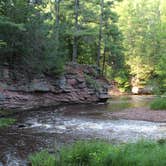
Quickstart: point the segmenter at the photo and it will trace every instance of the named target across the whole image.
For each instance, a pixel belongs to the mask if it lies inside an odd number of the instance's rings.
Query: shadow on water
[[[120,142],[135,141],[138,139],[144,138],[153,139],[166,138],[166,123],[158,123],[142,121],[131,120],[115,119],[110,116],[111,112],[122,111],[128,108],[133,108],[146,107],[153,97],[151,96],[122,96],[120,97],[114,97],[107,102],[109,103],[105,104],[77,105],[64,106],[52,109],[48,109],[46,110],[42,109],[34,111],[28,112],[23,112],[17,115],[17,124],[9,128],[4,129],[0,129],[0,147],[1,151],[0,156],[0,165],[15,166],[22,166],[26,165],[26,159],[28,154],[42,149],[47,147],[50,151],[54,151],[55,141],[57,146],[62,145],[68,143],[74,142],[81,139],[105,139],[111,142],[117,143]]]

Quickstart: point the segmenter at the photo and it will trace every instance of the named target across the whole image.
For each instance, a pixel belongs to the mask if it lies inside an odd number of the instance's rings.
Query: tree
[[[50,13],[45,10],[47,4],[44,8],[43,4],[33,4],[29,3],[25,0],[22,1],[18,0],[13,1],[7,0],[3,0],[0,4],[0,10],[1,14],[0,19],[0,27],[1,25],[0,32],[0,39],[3,43],[1,41],[1,53],[0,51],[2,62],[7,62],[11,67],[26,66],[24,69],[27,70],[32,70],[38,72],[51,71],[55,71],[60,63],[57,61],[63,61],[61,57],[57,55],[56,50],[56,42],[55,38],[56,34],[55,28],[52,23],[52,17]]]
[[[71,0],[66,1],[56,0],[29,1],[23,0],[24,1],[16,0],[2,0],[0,4],[0,11],[2,15],[0,18],[0,26],[3,26],[0,30],[1,34],[0,42],[0,46],[2,57],[10,57],[5,60],[13,66],[25,65],[27,70],[30,69],[37,72],[51,72],[56,71],[67,61],[71,61],[80,63],[97,65],[101,67],[104,74],[109,64],[113,69],[119,63],[116,59],[123,55],[120,53],[121,47],[121,40],[119,31],[116,25],[117,19],[117,15],[112,10],[113,4],[114,4],[112,0],[91,0],[87,1]],[[3,27],[7,25],[7,29]]]
[[[55,24],[56,28],[56,42],[57,44],[56,43],[57,48],[56,48],[58,52],[59,42],[59,27],[60,17],[59,19],[60,15],[60,0],[56,0],[55,2],[56,2],[55,8],[56,14],[56,26]]]
[[[166,16],[165,13],[165,2],[157,0],[156,1],[148,0],[147,1],[141,0],[125,0],[115,9],[120,15],[119,26],[123,33],[124,37],[124,42],[123,44],[126,49],[125,54],[126,64],[130,66],[130,73],[133,78],[137,80],[138,86],[144,86],[148,84],[150,80],[152,80],[159,76],[156,70],[159,63],[160,65],[160,58],[165,55],[165,50],[162,43],[165,43],[164,35],[166,31],[162,28],[165,26],[165,21],[162,19]]]
[[[103,20],[103,12],[104,4],[104,0],[100,0],[100,17],[99,30],[98,45],[98,51],[97,62],[97,66],[100,67],[100,63],[101,53],[101,46],[102,34]]]

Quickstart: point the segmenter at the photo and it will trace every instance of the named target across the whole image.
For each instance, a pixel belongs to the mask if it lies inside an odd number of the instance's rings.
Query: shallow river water
[[[16,124],[9,128],[0,130],[0,166],[22,166],[26,165],[26,159],[29,154],[39,150],[47,148],[51,152],[67,143],[69,144],[78,140],[86,139],[103,139],[115,143],[132,141],[133,142],[140,139],[157,139],[166,138],[166,123],[159,123],[144,121],[132,120],[118,119],[114,119],[111,115],[112,112],[118,111],[122,111],[127,108],[147,107],[149,102],[152,100],[152,96],[123,96],[121,97],[116,97],[109,100],[107,104],[103,104],[101,103],[97,104],[85,105],[77,105],[63,106],[55,108],[43,109],[32,111],[23,112],[16,116],[17,120]]]

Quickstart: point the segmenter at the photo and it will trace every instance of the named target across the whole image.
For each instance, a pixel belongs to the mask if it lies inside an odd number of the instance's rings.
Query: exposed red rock
[[[13,80],[10,76],[10,69],[7,73],[5,67],[5,71],[8,75],[7,77],[5,73],[2,78],[1,76],[0,83],[0,108],[13,109],[30,109],[38,107],[49,106],[54,106],[63,103],[87,103],[101,101],[106,101],[109,97],[107,93],[108,89],[108,82],[97,74],[94,67],[91,67],[87,65],[67,65],[64,74],[61,76],[54,78],[51,76],[42,75],[33,78],[29,81],[23,74],[16,72],[17,75],[22,75],[17,78],[17,80]],[[87,82],[85,74],[86,76],[87,74],[92,81],[93,79],[92,84],[94,82],[99,85],[97,89],[93,84],[89,85]]]

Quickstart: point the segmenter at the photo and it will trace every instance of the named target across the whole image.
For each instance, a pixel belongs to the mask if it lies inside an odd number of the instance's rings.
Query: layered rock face
[[[86,65],[66,65],[65,71],[63,75],[57,77],[53,75],[40,74],[30,79],[24,74],[20,71],[14,71],[15,79],[10,75],[13,75],[13,71],[12,71],[6,66],[0,67],[0,108],[9,109],[14,109],[21,110],[37,108],[41,107],[54,106],[61,104],[68,103],[70,104],[75,103],[82,103],[101,102],[105,102],[109,97],[107,93],[109,85],[107,81],[103,78],[99,77],[94,68]]]

